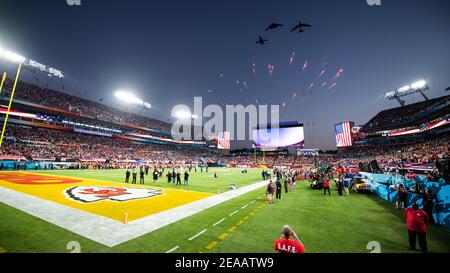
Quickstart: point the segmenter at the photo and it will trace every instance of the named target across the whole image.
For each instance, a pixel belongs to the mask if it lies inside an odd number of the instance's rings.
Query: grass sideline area
[[[371,252],[366,247],[369,241],[379,241],[382,253],[412,253],[408,248],[408,239],[402,211],[396,210],[391,204],[372,195],[352,194],[348,197],[339,197],[333,189],[331,197],[323,195],[323,192],[311,190],[308,182],[298,182],[297,190],[286,195],[283,191],[282,200],[272,205],[265,204],[264,188],[248,193],[150,233],[111,248],[102,245],[8,206],[0,203],[0,252],[57,252],[68,253],[67,244],[72,241],[79,242],[82,253],[99,252],[164,252],[168,251],[179,252],[258,253],[273,253],[273,243],[285,223],[291,225],[298,234],[308,253],[326,253]],[[215,169],[210,169],[209,173],[192,173],[190,186],[186,189],[214,193],[220,189],[225,190],[230,183],[236,183],[239,187],[261,180],[260,170],[249,170],[249,174],[241,174],[239,169],[217,169],[218,179],[213,178]],[[44,173],[111,181],[123,182],[124,170],[105,170],[103,171],[48,171]],[[429,252],[441,252],[448,253],[450,249],[450,233],[443,228],[430,226],[428,234]],[[167,183],[165,178],[156,184],[164,187],[178,187]],[[149,174],[146,184],[154,184]]]

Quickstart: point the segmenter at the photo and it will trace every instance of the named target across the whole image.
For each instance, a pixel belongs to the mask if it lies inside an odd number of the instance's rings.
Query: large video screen
[[[281,125],[276,127],[268,126],[259,126],[253,130],[253,140],[252,140],[254,148],[303,148],[305,143],[304,142],[304,129],[303,124],[291,124],[287,125]]]

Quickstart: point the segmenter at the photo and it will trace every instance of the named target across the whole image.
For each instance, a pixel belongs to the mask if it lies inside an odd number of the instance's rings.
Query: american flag
[[[222,149],[229,150],[230,148],[230,132],[224,131],[226,132],[219,132],[218,137],[218,149]]]
[[[342,122],[344,123],[337,124],[335,125],[336,141],[336,146],[339,147],[345,147],[352,146],[353,142],[352,139],[351,128],[352,130],[351,122]]]

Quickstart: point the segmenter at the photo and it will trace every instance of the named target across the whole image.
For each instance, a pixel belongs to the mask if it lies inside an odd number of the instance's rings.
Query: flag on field
[[[342,122],[344,123],[337,124],[335,125],[336,145],[338,147],[348,147],[353,145],[352,135],[351,131],[352,127],[352,123],[350,122]]]

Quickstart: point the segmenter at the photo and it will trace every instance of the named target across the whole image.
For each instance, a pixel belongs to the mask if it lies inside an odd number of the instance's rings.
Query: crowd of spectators
[[[213,150],[196,148],[195,146],[181,146],[141,143],[109,137],[98,136],[79,133],[66,132],[41,128],[35,128],[19,126],[8,126],[6,133],[6,137],[1,150],[2,155],[20,155],[30,160],[41,159],[53,159],[60,158],[81,160],[110,160],[114,161],[137,160],[146,160],[172,162],[188,162],[202,158],[212,157],[216,154]]]
[[[424,122],[426,121],[425,117],[434,113],[433,109],[439,109],[442,114],[448,113],[449,107],[448,102],[450,99],[450,95],[404,106],[390,109],[382,111],[372,118],[368,123],[363,126],[362,131],[365,132],[375,132],[385,130],[391,130],[391,129],[407,127],[415,125],[419,125],[420,122]],[[446,106],[444,110],[441,108]]]
[[[122,111],[118,109],[105,105],[101,103],[74,96],[47,88],[23,82],[18,82],[15,95],[15,99],[23,100],[37,104],[49,106],[63,110],[69,111],[79,115],[103,121],[124,124],[124,123],[142,126],[151,129],[169,132],[171,127],[169,123],[153,119],[129,112]],[[11,94],[7,93],[11,90],[12,81],[6,81],[4,90],[8,90],[2,96],[8,96]]]
[[[379,163],[397,164],[404,163],[431,163],[443,158],[448,157],[450,154],[449,148],[450,140],[450,135],[448,134],[438,138],[420,140],[410,143],[397,144],[373,145],[362,147],[354,147],[346,151],[344,157],[357,159],[358,161],[367,162],[375,160]]]

